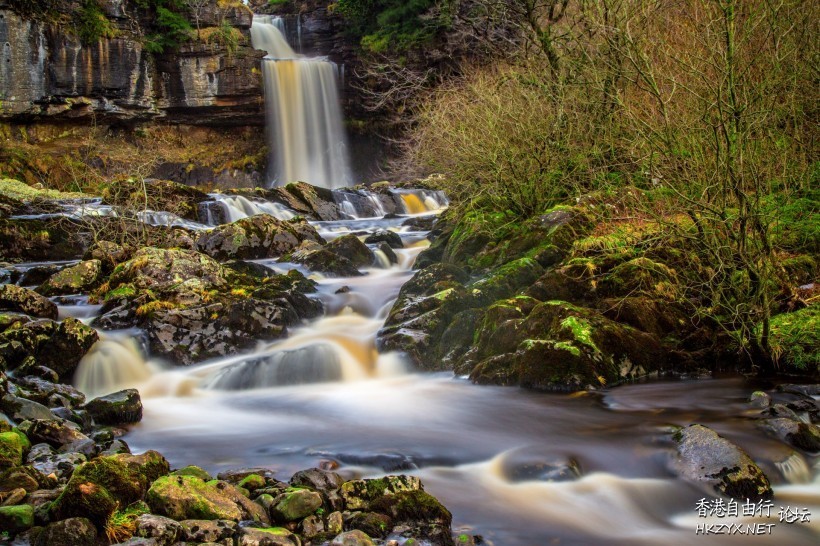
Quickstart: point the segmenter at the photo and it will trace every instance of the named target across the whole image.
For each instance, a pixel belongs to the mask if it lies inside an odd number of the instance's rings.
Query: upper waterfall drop
[[[337,85],[337,66],[323,57],[309,58],[296,53],[287,42],[284,31],[284,20],[278,17],[255,15],[251,29],[253,47],[269,52],[262,64],[266,99],[267,136],[272,152],[272,185],[282,185],[296,181],[304,181],[314,185],[332,189],[351,185],[351,178]]]

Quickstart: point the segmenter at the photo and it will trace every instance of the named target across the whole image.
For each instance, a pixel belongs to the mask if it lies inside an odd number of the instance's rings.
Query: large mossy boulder
[[[375,255],[356,235],[348,234],[337,238],[329,242],[326,247],[330,251],[348,260],[356,267],[370,267],[375,261]]]
[[[0,529],[7,531],[14,534],[24,531],[32,527],[34,523],[34,507],[27,504],[22,505],[8,506],[0,506]]]
[[[281,221],[269,215],[261,214],[238,220],[229,224],[222,225],[201,234],[195,242],[198,250],[212,257],[220,260],[241,259],[245,260],[280,257],[294,250],[305,240],[323,243],[322,239],[313,227],[302,219],[296,219],[288,221]]]
[[[295,488],[291,488],[275,498],[274,502],[271,506],[270,511],[274,521],[285,523],[300,520],[312,514],[323,505],[322,497],[319,493],[307,489]]]
[[[23,464],[25,454],[31,446],[31,444],[26,436],[17,430],[0,433],[0,471],[13,467]]]
[[[45,296],[50,296],[85,293],[90,291],[97,287],[102,282],[103,274],[102,262],[93,258],[92,260],[83,261],[73,266],[65,268],[53,275],[45,282],[37,288],[37,292]]]
[[[54,519],[64,519],[68,517],[87,517],[99,526],[103,525],[110,514],[120,507],[124,507],[143,498],[150,484],[162,474],[167,474],[169,469],[167,461],[158,453],[149,451],[142,455],[135,456],[127,454],[98,457],[76,468],[64,490],[51,506],[50,511]]]
[[[28,289],[13,285],[5,284],[7,285],[0,285],[0,310],[6,310],[24,313],[33,317],[56,320],[58,316],[58,310],[56,305],[52,302],[38,293]]]
[[[104,188],[102,197],[110,204],[128,209],[163,211],[169,212],[186,219],[194,221],[198,220],[198,206],[201,202],[211,200],[210,196],[198,189],[168,180],[133,178],[112,181]]]
[[[311,241],[303,242],[297,249],[282,258],[282,261],[302,264],[312,271],[335,277],[350,277],[363,275],[351,260],[337,253],[332,252],[327,246],[323,246]]]
[[[79,259],[85,251],[86,245],[83,239],[77,232],[76,227],[67,222],[20,219],[0,219],[0,261],[16,262],[30,262]]]
[[[35,546],[95,546],[97,543],[97,531],[93,523],[88,519],[84,517],[72,517],[51,523],[44,528],[37,537]]]
[[[710,488],[715,493],[739,500],[749,499],[754,501],[771,498],[773,493],[768,479],[758,465],[740,448],[711,429],[702,425],[695,424],[678,430],[673,436],[677,450],[677,456],[672,463],[673,469],[684,479]]]
[[[146,501],[151,508],[152,512],[178,521],[194,519],[239,521],[243,519],[243,513],[239,506],[212,485],[198,478],[190,476],[165,476],[155,481],[147,492]]]
[[[607,319],[594,310],[574,306],[565,302],[552,301],[537,304],[523,317],[527,306],[517,307],[513,306],[489,311],[476,333],[478,344],[468,355],[472,362],[477,362],[470,375],[473,381],[483,384],[517,385],[542,390],[568,391],[587,388],[597,388],[645,376],[661,367],[663,363],[663,352],[660,342],[655,336]]]

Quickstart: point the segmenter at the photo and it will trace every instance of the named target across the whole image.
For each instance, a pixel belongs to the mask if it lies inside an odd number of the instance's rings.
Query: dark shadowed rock
[[[95,546],[97,538],[97,532],[95,526],[89,519],[82,517],[74,517],[54,522],[46,526],[37,539],[36,546]]]
[[[139,392],[135,389],[127,389],[104,396],[96,398],[87,403],[84,408],[91,415],[95,422],[99,424],[112,425],[129,424],[139,422],[142,418],[142,412],[143,408]]]
[[[380,229],[368,236],[364,241],[366,244],[376,244],[382,242],[386,242],[391,248],[396,249],[404,248],[404,245],[398,233],[388,230]]]
[[[374,263],[375,257],[372,251],[352,233],[335,239],[326,245],[326,249],[350,261],[356,267],[369,267]]]

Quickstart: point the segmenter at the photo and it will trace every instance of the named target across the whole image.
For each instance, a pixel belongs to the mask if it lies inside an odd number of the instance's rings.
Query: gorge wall
[[[17,9],[13,0],[0,0],[0,120],[9,122],[72,121],[131,122],[158,120],[172,123],[239,126],[264,124],[264,103],[259,70],[263,53],[250,47],[251,10],[239,2],[212,1],[199,15],[200,32],[192,31],[192,38],[176,49],[154,54],[146,46],[146,16],[134,0],[103,0],[100,6],[113,31],[114,37],[103,37],[95,44],[83,44],[72,25],[66,23],[71,13],[82,6],[79,0],[60,2],[50,17],[34,17]],[[238,31],[236,47],[232,47],[208,38],[228,25]]]

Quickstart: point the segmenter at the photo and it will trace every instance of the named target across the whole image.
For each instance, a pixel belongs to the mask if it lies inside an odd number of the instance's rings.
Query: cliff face
[[[220,10],[216,1],[200,14],[200,28],[221,26],[223,19],[241,34],[242,39],[234,51],[218,43],[208,43],[196,39],[185,43],[177,50],[159,54],[149,53],[144,46],[145,40],[137,10],[128,0],[108,0],[103,3],[105,16],[116,30],[116,37],[100,39],[95,45],[84,45],[68,25],[28,18],[12,10],[9,0],[0,1],[0,119],[8,121],[69,121],[94,117],[98,120],[132,122],[156,119],[177,123],[216,125],[245,125],[264,124],[264,103],[259,70],[264,53],[251,49],[249,32],[252,16],[249,10],[241,6]],[[69,10],[80,2],[65,2],[62,9]]]

